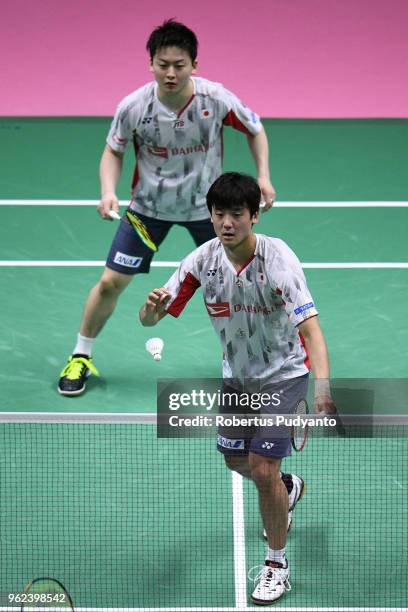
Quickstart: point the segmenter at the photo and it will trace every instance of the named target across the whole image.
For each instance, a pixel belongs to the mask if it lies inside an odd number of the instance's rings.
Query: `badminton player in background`
[[[206,205],[206,194],[213,181],[221,174],[223,149],[222,132],[224,126],[231,126],[245,134],[256,166],[257,178],[267,210],[271,207],[275,197],[275,191],[270,181],[267,138],[259,117],[221,84],[193,76],[197,67],[197,39],[194,33],[181,23],[169,20],[153,31],[147,43],[154,80],[127,96],[119,105],[112,123],[100,164],[101,198],[98,211],[103,219],[109,220],[120,210],[116,190],[121,173],[124,154],[128,144],[132,144],[137,159],[133,177],[131,209],[144,224],[156,246],[162,242],[173,224],[180,224],[189,231],[197,246],[215,237]],[[137,273],[148,273],[154,252],[142,241],[125,216],[122,220],[112,243],[104,271],[98,283],[91,291],[86,302],[77,342],[67,364],[61,373],[58,388],[61,394],[71,396],[80,395],[84,390],[87,376],[91,373],[98,374],[91,357],[94,340],[114,310],[119,296]]]
[[[140,310],[140,320],[144,326],[154,325],[168,313],[177,318],[197,288],[201,286],[207,310],[224,351],[223,370],[224,381],[258,379],[263,389],[278,390],[280,395],[279,412],[293,412],[298,402],[306,397],[309,369],[313,372],[315,383],[314,412],[335,413],[329,385],[329,364],[326,344],[318,320],[318,314],[299,261],[283,240],[253,233],[252,225],[258,223],[261,192],[254,178],[237,173],[225,173],[217,179],[208,192],[207,203],[217,237],[196,249],[186,257],[164,287],[153,290]],[[218,436],[218,449],[224,456],[227,467],[253,480],[258,490],[261,515],[267,536],[268,548],[266,559],[257,576],[258,583],[252,595],[253,603],[264,605],[273,602],[290,589],[288,563],[285,550],[286,536],[292,510],[303,493],[304,481],[294,474],[281,474],[281,460],[292,452],[290,437],[265,438],[257,432],[251,439],[238,440],[232,431],[220,430]],[[263,412],[276,414],[276,407],[264,407]]]

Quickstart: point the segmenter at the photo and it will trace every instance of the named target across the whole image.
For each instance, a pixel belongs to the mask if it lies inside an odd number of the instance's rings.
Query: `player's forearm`
[[[337,410],[331,396],[330,382],[329,358],[324,336],[319,324],[317,317],[312,317],[298,326],[298,328],[304,339],[310,362],[314,378],[314,402],[313,409],[315,413],[335,414]]]
[[[116,188],[121,175],[123,163],[123,155],[115,152],[107,145],[102,155],[100,163],[100,174],[101,194],[103,198],[105,194],[116,193]]]
[[[247,135],[248,144],[252,155],[256,165],[258,178],[265,178],[269,180],[270,176],[269,165],[269,149],[267,137],[263,127],[261,132],[255,136],[251,135]]]
[[[330,374],[329,359],[327,347],[324,336],[319,324],[317,317],[313,317],[300,324],[298,328],[304,339],[305,344],[309,359],[314,379],[316,380],[329,381]]]

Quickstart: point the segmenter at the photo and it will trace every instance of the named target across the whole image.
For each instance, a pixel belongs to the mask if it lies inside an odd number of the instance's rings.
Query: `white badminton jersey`
[[[279,239],[256,234],[256,247],[254,257],[237,273],[218,238],[208,241],[185,258],[165,286],[172,296],[166,307],[166,311],[177,318],[198,287],[202,288],[206,309],[224,348],[223,378],[262,378],[274,382],[305,375],[310,369],[303,341],[296,326],[305,320],[317,314],[300,262],[286,243]]]
[[[202,78],[193,77],[194,94],[178,113],[172,112],[158,100],[156,81],[149,83],[128,96],[120,103],[112,123],[107,142],[114,151],[123,152],[131,141],[135,149],[136,163],[132,184],[132,209],[153,218],[174,221],[202,220],[209,217],[205,199],[210,186],[222,172],[223,141],[222,132],[224,125],[229,125],[247,134],[257,135],[262,128],[259,117],[242,103],[236,96],[221,85]]]

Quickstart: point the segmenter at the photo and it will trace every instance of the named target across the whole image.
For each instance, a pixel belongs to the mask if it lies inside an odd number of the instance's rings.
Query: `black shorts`
[[[225,416],[226,421],[234,415],[253,417],[257,416],[261,419],[278,415],[293,414],[300,400],[306,399],[308,385],[309,373],[302,376],[270,384],[261,385],[258,393],[245,393],[245,397],[249,397],[249,401],[252,408],[248,407],[248,402],[243,403],[235,388],[229,386],[227,382],[223,387],[223,392],[227,398],[231,395],[232,400],[229,405],[219,406],[219,414]],[[246,455],[250,452],[268,457],[281,459],[291,455],[291,428],[283,426],[242,426],[230,424],[218,426],[217,447],[218,451],[225,455]],[[265,403],[260,404],[260,394],[265,394]]]
[[[138,273],[148,273],[154,252],[145,245],[128,221],[124,216],[121,221],[110,248],[106,262],[106,266],[111,269],[126,275],[134,275]],[[174,225],[179,225],[186,228],[189,232],[197,246],[198,246],[216,237],[211,219],[206,219],[198,221],[183,221],[177,222],[160,220],[137,214],[148,230],[156,246],[160,245],[167,235],[170,229]]]

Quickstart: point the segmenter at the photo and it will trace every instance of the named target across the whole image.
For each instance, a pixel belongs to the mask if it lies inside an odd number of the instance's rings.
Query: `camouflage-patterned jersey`
[[[238,273],[227,257],[224,249],[218,238],[205,243],[185,258],[165,286],[172,296],[166,307],[168,314],[178,317],[198,287],[202,288],[206,308],[224,350],[223,377],[242,380],[246,378],[262,378],[272,382],[294,378],[309,373],[308,357],[296,325],[317,314],[300,262],[286,243],[279,239],[256,233],[256,249],[253,257]]]
[[[119,105],[106,141],[113,150],[123,153],[129,143],[133,143],[136,161],[132,184],[132,208],[137,212],[154,218],[172,221],[202,220],[209,217],[205,199],[209,187],[222,172],[223,141],[222,136],[223,126],[229,125],[247,134],[257,135],[262,128],[259,117],[243,104],[236,96],[221,85],[202,78],[193,77],[194,94],[178,113],[173,112],[160,102],[157,95],[157,85],[155,81],[147,84],[125,98]]]

